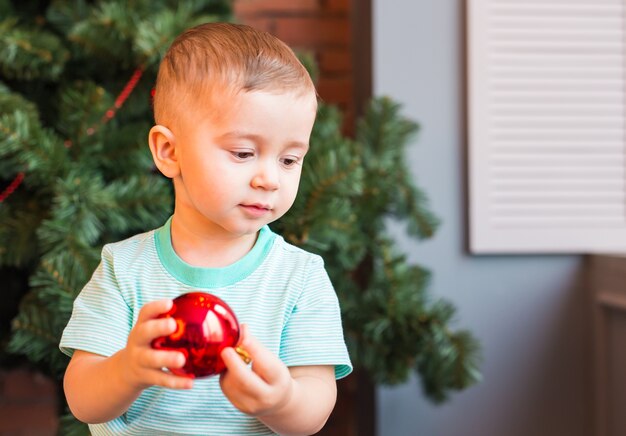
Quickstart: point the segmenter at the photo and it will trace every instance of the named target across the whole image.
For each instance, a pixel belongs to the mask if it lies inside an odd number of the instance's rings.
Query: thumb
[[[242,336],[239,347],[243,349],[248,354],[252,360],[252,370],[267,383],[271,384],[283,377],[287,368],[279,358],[250,333],[247,325],[242,324]]]

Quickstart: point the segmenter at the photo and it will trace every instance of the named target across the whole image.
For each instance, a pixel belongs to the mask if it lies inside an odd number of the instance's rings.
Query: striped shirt
[[[349,375],[352,369],[344,340],[337,298],[324,267],[322,258],[287,243],[266,226],[262,228],[253,249],[240,260],[225,268],[198,268],[185,263],[173,250],[170,233],[171,218],[163,227],[103,247],[101,262],[88,283],[75,300],[71,318],[63,333],[59,349],[70,356],[77,349],[109,357],[125,346],[128,334],[137,320],[139,309],[147,302],[176,296],[193,291],[209,292],[221,298],[232,308],[240,323],[248,323],[249,331],[288,366],[317,365],[334,365],[336,379]],[[89,426],[93,435],[270,435],[274,433],[258,420],[239,411],[228,401],[221,391],[218,377],[196,379],[192,390],[172,390],[156,386],[146,389],[124,414],[110,422]]]

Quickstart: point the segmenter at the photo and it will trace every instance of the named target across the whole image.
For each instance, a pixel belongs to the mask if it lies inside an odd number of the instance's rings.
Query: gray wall
[[[409,151],[409,161],[418,183],[430,197],[432,208],[444,222],[435,237],[427,242],[417,242],[404,237],[400,227],[391,227],[411,261],[424,265],[433,271],[432,294],[451,300],[458,308],[457,327],[469,328],[479,339],[484,349],[483,382],[455,396],[443,406],[433,406],[422,396],[417,378],[397,387],[380,387],[377,392],[379,436],[584,436],[590,435],[591,404],[588,380],[588,348],[589,328],[587,294],[581,282],[581,256],[476,256],[468,254],[465,245],[467,234],[464,111],[464,0],[374,0],[373,5],[374,59],[374,94],[390,96],[404,105],[404,113],[421,124],[422,129]]]

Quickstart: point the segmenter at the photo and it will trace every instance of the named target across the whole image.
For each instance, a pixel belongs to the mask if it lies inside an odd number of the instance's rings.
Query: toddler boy
[[[209,23],[190,29],[175,40],[160,65],[154,99],[155,125],[149,132],[149,144],[156,167],[174,183],[175,205],[172,217],[161,228],[103,247],[101,263],[74,303],[73,314],[63,334],[60,349],[72,357],[64,379],[65,394],[74,416],[89,424],[92,434],[205,434],[222,435],[313,434],[323,426],[336,403],[336,380],[352,371],[343,336],[337,299],[320,257],[290,245],[267,226],[285,214],[294,202],[317,108],[316,90],[308,73],[286,45],[273,36],[244,25]],[[172,374],[162,368],[181,368],[185,358],[180,352],[151,349],[151,340],[175,332],[175,321],[157,316],[169,310],[176,296],[196,290],[211,292],[226,301],[242,323],[242,346],[253,359],[248,367],[231,347],[221,353],[228,369],[218,377],[192,379]]]

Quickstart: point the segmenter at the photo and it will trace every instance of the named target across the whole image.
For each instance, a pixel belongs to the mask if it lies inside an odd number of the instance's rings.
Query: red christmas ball
[[[225,302],[216,296],[208,293],[200,292],[191,292],[175,298],[171,310],[160,317],[172,317],[176,321],[177,327],[172,334],[154,339],[152,343],[152,348],[166,350],[175,350],[183,353],[187,359],[183,368],[170,368],[171,373],[191,377],[204,377],[218,374],[225,370],[225,365],[220,356],[221,351],[226,347],[236,347],[240,336],[240,328],[235,314]]]

